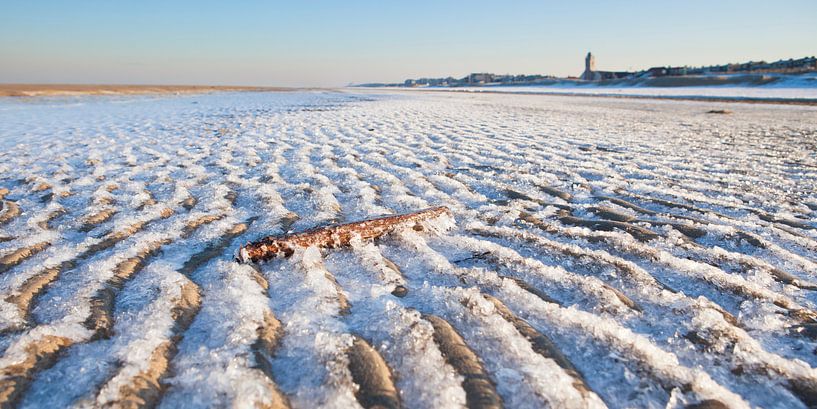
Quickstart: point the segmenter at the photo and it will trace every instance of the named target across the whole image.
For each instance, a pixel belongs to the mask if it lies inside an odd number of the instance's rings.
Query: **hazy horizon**
[[[693,1],[675,5],[635,0],[624,6],[602,2],[587,2],[585,7],[571,7],[562,3],[518,2],[511,6],[487,2],[414,2],[404,5],[359,1],[344,3],[327,1],[296,5],[249,1],[227,4],[204,2],[118,4],[90,1],[64,3],[52,2],[0,5],[0,83],[177,84],[287,86],[336,86],[366,82],[398,82],[406,78],[460,76],[473,72],[523,74],[580,75],[587,51],[595,53],[599,70],[633,70],[662,65],[704,65],[817,55],[817,2],[801,1],[776,2],[746,1],[707,2]]]

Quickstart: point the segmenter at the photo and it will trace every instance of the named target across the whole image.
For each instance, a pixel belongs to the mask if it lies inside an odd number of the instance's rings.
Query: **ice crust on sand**
[[[804,408],[817,404],[817,207],[816,107],[805,106],[500,94],[347,90],[273,93],[236,92],[173,96],[95,96],[0,100],[0,403],[22,407],[94,407],[120,404],[135,396],[159,407],[360,407],[361,386],[355,383],[349,351],[356,339],[365,340],[385,363],[402,405],[411,408],[460,408],[471,399],[463,385],[475,373],[446,355],[429,317],[446,321],[478,362],[472,363],[507,407],[683,407],[713,399],[730,407]],[[234,263],[237,248],[262,237],[434,207],[446,206],[453,214],[395,230],[376,240],[353,239],[347,248],[297,248],[291,256],[256,265]],[[545,337],[576,371],[543,351]],[[727,108],[732,115],[708,115]]]

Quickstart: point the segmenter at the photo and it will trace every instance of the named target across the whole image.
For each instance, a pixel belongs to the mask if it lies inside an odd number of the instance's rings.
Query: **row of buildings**
[[[694,75],[717,74],[750,73],[778,73],[795,74],[814,71],[817,70],[817,58],[813,56],[796,59],[779,60],[774,62],[758,61],[753,61],[742,63],[697,67],[653,67],[645,72],[653,77],[664,76],[673,76]]]
[[[579,78],[569,76],[568,80],[578,80],[590,82],[635,78],[652,78],[674,76],[718,74],[781,73],[794,74],[817,71],[817,60],[814,56],[797,59],[781,60],[769,63],[762,61],[699,67],[675,67],[671,66],[655,67],[640,71],[607,71],[597,70],[595,57],[592,53],[588,53],[585,59],[585,69]],[[551,83],[561,80],[557,77],[548,75],[501,75],[489,73],[473,73],[461,78],[448,77],[444,78],[430,78],[408,79],[401,83],[386,84],[382,83],[364,84],[360,86],[384,86],[425,87],[429,86],[448,87],[475,86],[487,84],[506,85],[527,85]]]
[[[490,83],[497,84],[537,83],[537,81],[552,80],[557,78],[553,76],[537,75],[510,75],[506,74],[502,75],[489,73],[471,73],[465,77],[457,79],[452,77],[440,78],[432,78],[406,79],[402,85],[408,87],[431,86],[462,86],[481,85]]]
[[[653,67],[642,71],[634,72],[598,71],[595,66],[595,57],[589,52],[585,59],[585,70],[579,78],[585,81],[598,81],[631,78],[650,78],[670,76],[704,75],[711,74],[746,74],[777,73],[794,74],[817,71],[817,60],[814,56],[797,59],[780,60],[770,63],[763,61],[696,67],[680,66]]]

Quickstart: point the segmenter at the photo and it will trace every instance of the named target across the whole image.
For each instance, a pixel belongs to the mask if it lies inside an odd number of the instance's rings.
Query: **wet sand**
[[[289,91],[293,88],[273,87],[239,86],[201,86],[179,85],[116,85],[74,84],[0,84],[0,96],[24,97],[43,96],[107,95],[126,95],[200,93],[226,91]]]

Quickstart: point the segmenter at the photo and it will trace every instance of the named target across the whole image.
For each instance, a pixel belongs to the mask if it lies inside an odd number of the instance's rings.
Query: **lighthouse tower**
[[[599,76],[595,71],[595,56],[590,52],[589,51],[585,59],[585,70],[581,76],[581,80],[592,81],[597,80]]]

